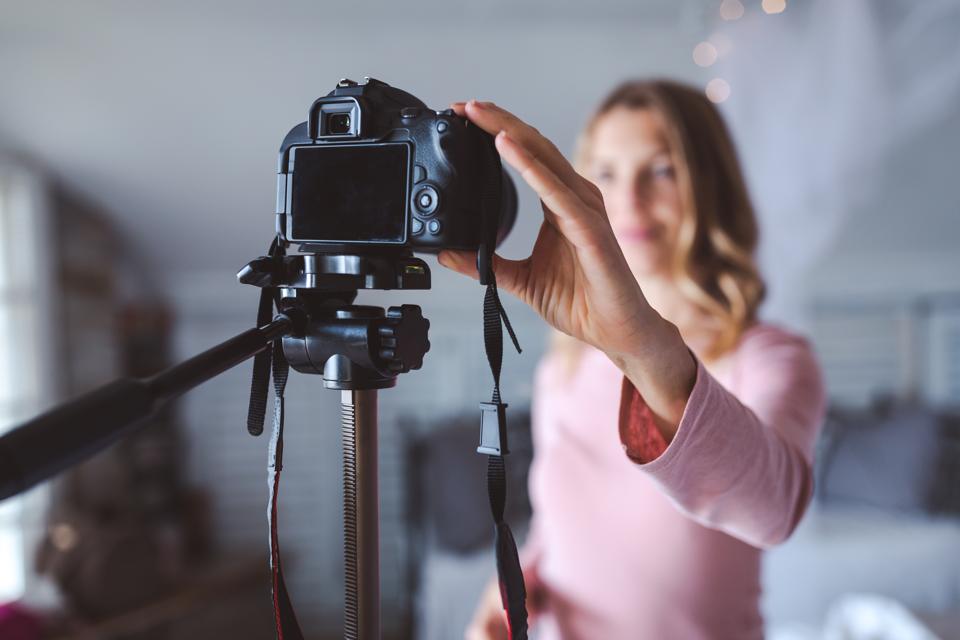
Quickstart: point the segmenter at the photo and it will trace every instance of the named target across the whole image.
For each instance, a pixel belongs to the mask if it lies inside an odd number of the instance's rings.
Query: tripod
[[[0,500],[13,496],[90,457],[125,436],[163,404],[272,346],[275,340],[282,340],[283,354],[295,371],[322,376],[324,388],[340,390],[344,447],[345,638],[352,640],[380,640],[379,584],[379,505],[377,463],[377,390],[395,386],[398,374],[419,368],[429,345],[427,338],[429,323],[416,305],[384,308],[352,304],[359,289],[429,289],[430,273],[427,264],[407,253],[384,256],[306,253],[287,257],[271,256],[251,261],[238,275],[239,282],[276,290],[279,312],[271,322],[245,332],[190,359],[150,377],[121,379],[59,406],[23,424],[0,438]]]

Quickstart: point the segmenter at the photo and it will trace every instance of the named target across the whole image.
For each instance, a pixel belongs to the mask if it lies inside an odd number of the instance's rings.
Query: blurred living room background
[[[178,362],[254,325],[258,292],[235,281],[238,268],[267,250],[274,228],[276,154],[283,135],[341,78],[374,77],[412,92],[436,110],[469,97],[494,100],[531,122],[568,154],[591,109],[618,81],[663,75],[699,86],[720,106],[736,139],[762,225],[761,263],[771,289],[762,316],[808,334],[826,374],[831,410],[818,447],[815,502],[794,537],[765,556],[763,608],[770,638],[960,638],[960,78],[960,0],[908,0],[491,0],[460,5],[445,2],[196,0],[64,2],[0,0],[0,433],[62,401],[124,375],[142,376]],[[245,433],[251,366],[245,363],[203,385],[149,421],[135,436],[57,479],[0,505],[0,604],[0,620],[47,638],[265,638],[272,634],[266,547],[267,439]],[[495,570],[481,456],[475,455],[478,404],[492,387],[482,344],[482,289],[427,257],[435,282],[430,292],[362,292],[360,304],[420,304],[430,322],[431,349],[421,370],[401,376],[397,387],[380,393],[381,576],[384,638],[438,640],[461,637],[478,594]],[[309,638],[342,638],[343,586],[339,396],[311,376],[292,374],[287,391],[287,449],[280,513],[285,569],[301,622]],[[504,300],[525,352],[505,351],[504,391],[514,426],[510,518],[520,533],[529,514],[525,485],[532,372],[547,345],[547,326],[516,300]],[[542,219],[537,200],[519,180],[521,206],[516,227],[499,252],[513,258],[526,256]]]

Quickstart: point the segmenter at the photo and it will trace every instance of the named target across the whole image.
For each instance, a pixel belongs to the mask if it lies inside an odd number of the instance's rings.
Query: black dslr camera
[[[312,103],[308,120],[292,128],[280,148],[278,171],[277,232],[282,241],[298,244],[303,252],[383,253],[395,249],[434,252],[444,249],[476,250],[484,244],[499,243],[511,229],[516,215],[516,189],[502,168],[490,135],[450,110],[434,111],[414,96],[375,79],[367,78],[361,83],[342,79],[333,91]]]

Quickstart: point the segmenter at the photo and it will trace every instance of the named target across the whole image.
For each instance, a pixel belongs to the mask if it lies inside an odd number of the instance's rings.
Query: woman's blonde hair
[[[765,286],[753,258],[758,241],[758,226],[731,137],[717,109],[700,91],[676,82],[664,80],[627,81],[614,89],[601,103],[589,120],[579,139],[574,162],[579,172],[584,173],[594,129],[602,117],[617,108],[654,110],[662,119],[664,136],[674,163],[683,213],[671,269],[679,292],[693,304],[707,320],[707,326],[699,325],[697,329],[706,329],[712,337],[708,348],[698,355],[709,360],[718,358],[735,347],[746,328],[755,321],[757,310],[765,295]],[[581,348],[568,336],[559,334],[554,341],[554,350],[565,353],[571,367],[578,361]]]

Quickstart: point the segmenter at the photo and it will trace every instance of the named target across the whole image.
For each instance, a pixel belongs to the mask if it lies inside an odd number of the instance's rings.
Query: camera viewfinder
[[[350,113],[332,113],[328,115],[327,134],[338,135],[350,134],[351,130],[351,122]]]

